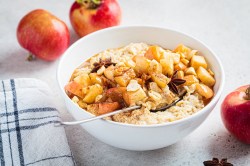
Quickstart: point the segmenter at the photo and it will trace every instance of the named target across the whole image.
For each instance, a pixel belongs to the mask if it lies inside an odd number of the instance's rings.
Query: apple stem
[[[246,90],[245,92],[246,94],[246,100],[250,100],[250,85]]]
[[[102,2],[102,0],[76,0],[77,3],[84,6],[89,9],[97,9],[95,8],[99,7]]]
[[[30,52],[27,58],[27,61],[31,61],[35,60],[35,56],[31,53]]]

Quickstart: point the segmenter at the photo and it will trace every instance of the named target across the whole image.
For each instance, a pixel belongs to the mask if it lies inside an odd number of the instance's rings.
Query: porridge
[[[75,69],[69,82],[65,87],[66,92],[73,102],[77,104],[82,108],[95,115],[99,115],[114,111],[126,107],[140,104],[141,108],[135,110],[114,115],[105,119],[118,122],[141,125],[159,124],[178,120],[190,116],[203,108],[210,100],[214,96],[213,87],[215,83],[214,74],[207,63],[204,57],[200,55],[198,51],[192,49],[180,44],[173,50],[166,49],[156,45],[150,45],[143,43],[131,43],[129,45],[119,48],[105,50],[93,56],[76,69]],[[173,104],[170,108],[164,109],[164,107]]]

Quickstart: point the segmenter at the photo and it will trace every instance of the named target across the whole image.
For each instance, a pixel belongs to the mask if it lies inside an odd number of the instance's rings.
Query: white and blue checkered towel
[[[59,120],[57,109],[53,105],[53,98],[55,97],[52,93],[47,84],[39,80],[33,79],[12,79],[8,80],[0,81],[0,166],[55,166],[68,166],[75,165],[73,157],[68,144],[64,129],[63,127],[54,127],[54,123]]]

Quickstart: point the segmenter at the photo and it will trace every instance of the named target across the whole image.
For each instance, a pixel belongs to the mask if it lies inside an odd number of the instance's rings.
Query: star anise
[[[177,71],[175,71],[171,78],[171,80],[168,84],[169,87],[172,92],[178,95],[179,95],[179,91],[178,86],[183,84],[187,81],[186,80],[177,78]]]
[[[220,162],[218,158],[214,158],[211,160],[205,161],[203,162],[204,166],[233,166],[233,164],[229,163],[226,158],[222,159],[221,160]]]
[[[91,71],[91,73],[97,72],[98,70],[99,69],[103,66],[107,68],[107,67],[111,65],[115,65],[116,63],[111,62],[111,58],[108,58],[103,60],[101,59],[100,58],[99,62],[96,62],[92,65],[94,65],[94,67]]]

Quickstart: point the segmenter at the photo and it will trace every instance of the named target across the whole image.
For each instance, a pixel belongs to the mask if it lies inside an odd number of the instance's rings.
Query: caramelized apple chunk
[[[87,93],[83,99],[84,102],[90,104],[94,102],[96,97],[101,94],[102,94],[103,90],[103,87],[101,85],[97,84],[90,86],[89,89],[88,93]]]
[[[196,84],[196,90],[198,94],[199,92],[199,94],[207,99],[212,98],[214,94],[213,90],[209,87],[207,85],[201,84]]]
[[[191,67],[194,67],[192,68],[197,69],[201,66],[206,69],[207,67],[207,63],[204,57],[202,56],[196,55],[194,56],[193,56],[190,63]]]
[[[197,75],[200,80],[205,84],[210,87],[211,87],[215,84],[215,80],[206,69],[200,66],[197,70]]]

